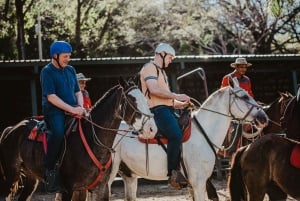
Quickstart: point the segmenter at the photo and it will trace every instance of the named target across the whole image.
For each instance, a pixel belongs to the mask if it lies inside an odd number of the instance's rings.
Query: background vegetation
[[[38,40],[36,34],[37,16],[41,16],[42,46],[43,58],[48,58],[50,44],[55,40],[67,40],[73,45],[74,49],[73,57],[82,58],[90,57],[123,56],[148,56],[153,54],[154,47],[161,41],[169,42],[175,47],[179,55],[220,54],[255,54],[300,53],[300,0],[294,0],[172,0],[52,0],[0,0],[0,59],[39,59],[38,48]]]

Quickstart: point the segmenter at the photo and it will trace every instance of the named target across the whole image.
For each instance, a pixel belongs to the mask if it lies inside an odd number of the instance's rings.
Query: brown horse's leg
[[[23,189],[21,189],[20,195],[18,201],[24,201],[31,200],[31,198],[33,194],[36,190],[39,183],[40,182],[36,179],[30,177],[27,177],[23,178],[20,184],[21,185],[23,185]]]
[[[215,201],[219,201],[218,195],[216,189],[212,183],[210,178],[209,178],[206,183],[207,194],[209,199]]]
[[[268,187],[267,193],[269,197],[270,201],[282,201],[287,199],[287,194],[280,189],[276,184],[272,182]]]
[[[88,191],[83,190],[81,191],[74,191],[72,197],[72,201],[84,201],[86,200],[87,192]]]

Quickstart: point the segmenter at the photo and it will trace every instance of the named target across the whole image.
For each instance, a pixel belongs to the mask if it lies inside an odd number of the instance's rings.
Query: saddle
[[[47,128],[47,124],[43,116],[32,116],[34,117],[30,117],[28,120],[32,122],[35,122],[36,125],[31,129],[31,131],[28,136],[28,139],[34,141],[43,143],[44,152],[46,153],[47,149],[47,135],[51,133],[51,131]],[[66,136],[67,136],[71,135],[69,134],[76,131],[77,127],[77,122],[75,117],[67,116],[66,122],[65,124],[66,132]]]
[[[178,123],[180,128],[181,128],[183,135],[183,137],[182,142],[186,142],[190,137],[191,133],[191,117],[190,110],[186,109],[184,109],[180,115],[180,116],[178,119]],[[168,143],[168,139],[167,138],[163,136],[163,134],[158,131],[154,138],[152,139],[146,139],[138,137],[139,141],[143,143],[152,144],[166,144]]]
[[[290,157],[290,161],[291,165],[292,165],[296,168],[300,168],[300,144],[295,144],[292,150]]]

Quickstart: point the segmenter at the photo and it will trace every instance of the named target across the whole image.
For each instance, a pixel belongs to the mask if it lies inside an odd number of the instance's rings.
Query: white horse
[[[261,126],[265,126],[268,121],[267,115],[265,113],[253,98],[252,98],[242,89],[238,85],[237,80],[234,79],[232,85],[218,90],[211,95],[207,99],[200,108],[192,113],[192,126],[190,139],[183,144],[182,152],[184,164],[187,172],[187,178],[193,193],[193,201],[205,201],[206,181],[211,176],[215,163],[216,151],[221,147],[232,119],[238,119],[248,121],[254,121]],[[110,197],[110,187],[119,169],[121,162],[124,162],[131,172],[131,176],[122,175],[125,187],[125,201],[136,201],[137,181],[137,176],[152,180],[167,180],[167,156],[164,150],[156,144],[148,144],[148,148],[136,138],[135,134],[129,133],[123,133],[116,137],[114,144],[115,151],[112,170],[108,184],[108,197]],[[127,129],[128,125],[123,122],[120,126],[120,130]]]

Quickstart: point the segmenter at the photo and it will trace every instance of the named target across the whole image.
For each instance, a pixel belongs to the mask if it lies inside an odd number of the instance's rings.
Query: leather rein
[[[93,182],[85,187],[84,186],[84,190],[90,190],[94,188],[102,179],[107,169],[111,166],[112,162],[112,155],[110,154],[109,158],[106,163],[107,164],[102,164],[97,158],[91,149],[87,141],[84,133],[82,129],[82,128],[81,117],[90,123],[91,123],[93,130],[94,141],[97,141],[96,145],[100,145],[109,150],[111,154],[112,153],[115,152],[113,149],[103,144],[100,140],[96,135],[94,128],[95,127],[99,128],[103,130],[116,131],[117,133],[121,131],[125,132],[129,132],[132,130],[127,130],[115,129],[103,127],[95,123],[91,120],[86,117],[82,116],[74,116],[79,119],[78,120],[79,124],[78,122],[79,133],[84,146],[88,154],[93,162],[99,170],[99,174]],[[143,127],[145,123],[148,119],[152,117],[152,114],[146,114],[140,111],[129,101],[126,95],[127,94],[132,90],[137,89],[137,87],[135,86],[131,87],[126,91],[122,91],[122,98],[126,101],[124,102],[125,106],[123,110],[123,115],[119,115],[120,119],[124,121],[124,117],[127,105],[129,105],[134,111],[134,112],[131,116],[129,122],[132,122],[136,114],[140,114],[144,116],[143,119],[143,123],[141,128],[138,132],[143,129]]]
[[[229,98],[229,113],[230,115],[222,113],[212,110],[205,108],[200,107],[199,109],[205,110],[208,111],[219,114],[225,116],[230,117],[233,119],[238,119],[232,114],[231,109],[231,105],[235,102],[230,100],[233,94],[235,97],[245,101],[246,102],[251,105],[251,107],[248,111],[243,118],[237,120],[242,121],[244,121],[250,113],[254,108],[254,107],[258,107],[260,106],[250,103],[242,97],[239,97],[237,94],[239,91],[236,92],[231,92]],[[206,140],[208,144],[212,150],[216,158],[218,158],[215,150],[214,147],[219,149],[223,149],[219,147],[212,142],[211,141],[208,136],[204,129],[201,125],[199,121],[194,117],[193,118],[193,119],[196,123],[197,126],[200,130]]]

